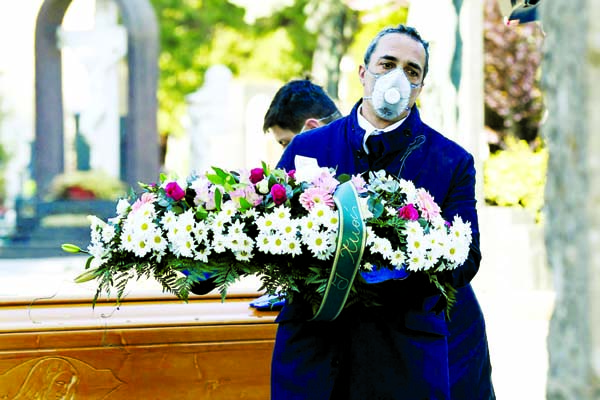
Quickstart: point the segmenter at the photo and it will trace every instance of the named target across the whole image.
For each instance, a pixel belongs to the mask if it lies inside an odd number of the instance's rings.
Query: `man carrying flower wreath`
[[[446,307],[444,298],[424,274],[378,268],[358,278],[367,281],[380,300],[377,306],[355,304],[344,309],[335,320],[324,322],[309,321],[312,314],[311,307],[300,299],[286,303],[277,320],[279,324],[272,363],[272,399],[399,399],[472,400],[495,399],[484,320],[479,304],[470,284],[480,265],[479,236],[475,194],[475,169],[472,155],[422,122],[415,104],[428,69],[428,45],[414,28],[401,25],[379,31],[367,49],[358,73],[365,94],[348,115],[325,126],[296,135],[283,154],[277,168],[295,170],[298,157],[316,159],[319,166],[334,168],[338,174],[356,174],[382,170],[426,189],[441,207],[441,214],[447,222],[457,215],[472,225],[472,240],[467,260],[455,270],[444,272],[443,277],[452,287],[457,288],[456,299],[448,317],[443,311]],[[412,210],[403,210],[409,216]]]

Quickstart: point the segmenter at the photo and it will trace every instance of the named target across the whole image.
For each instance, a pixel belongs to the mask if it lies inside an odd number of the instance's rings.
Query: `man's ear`
[[[304,124],[304,131],[310,130],[316,128],[317,128],[323,125],[318,119],[312,118],[310,118],[306,120]]]
[[[364,79],[366,71],[366,69],[364,65],[360,64],[359,66],[358,73],[360,81],[363,87],[364,87],[365,83],[364,84]]]

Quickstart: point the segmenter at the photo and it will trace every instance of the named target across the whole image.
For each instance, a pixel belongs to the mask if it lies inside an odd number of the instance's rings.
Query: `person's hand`
[[[385,267],[374,266],[371,271],[360,271],[362,277],[366,282],[370,284],[374,283],[378,283],[390,280],[404,280],[410,275],[410,271],[407,271],[403,264],[402,267],[398,269],[392,269]]]

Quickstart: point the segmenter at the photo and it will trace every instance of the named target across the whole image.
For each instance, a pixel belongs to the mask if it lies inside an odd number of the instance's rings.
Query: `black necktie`
[[[366,144],[369,151],[369,160],[375,160],[380,157],[383,153],[385,148],[383,141],[383,135],[376,131],[370,135],[367,139]]]

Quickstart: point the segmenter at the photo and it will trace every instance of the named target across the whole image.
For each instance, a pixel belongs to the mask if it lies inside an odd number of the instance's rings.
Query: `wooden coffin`
[[[0,399],[195,399],[268,399],[271,356],[276,328],[274,321],[277,312],[259,312],[248,305],[260,293],[234,294],[223,303],[218,295],[195,296],[188,304],[166,295],[153,298],[129,298],[117,308],[113,303],[98,303],[93,310],[89,299],[36,299],[28,302],[4,299],[0,305]]]

